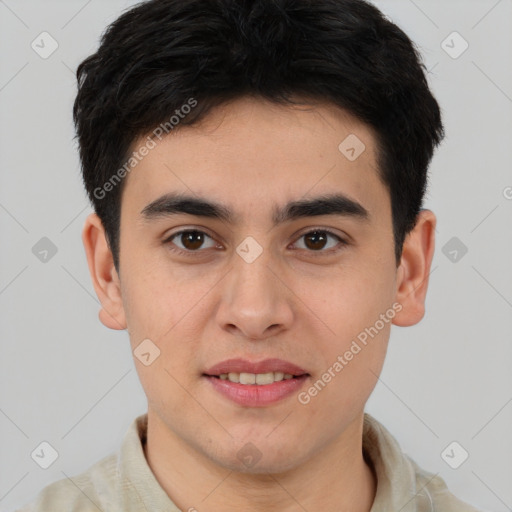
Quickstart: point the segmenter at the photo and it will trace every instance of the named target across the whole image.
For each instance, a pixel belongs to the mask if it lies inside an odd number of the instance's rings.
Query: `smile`
[[[221,380],[228,380],[234,383],[239,383],[245,385],[267,385],[284,380],[288,380],[294,378],[294,376],[288,373],[280,372],[272,372],[255,374],[246,372],[240,373],[231,372],[218,375]]]

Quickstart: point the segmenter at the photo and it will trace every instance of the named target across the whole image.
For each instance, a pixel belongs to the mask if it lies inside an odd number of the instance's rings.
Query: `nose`
[[[224,280],[224,286],[221,303],[217,311],[217,320],[222,328],[233,334],[252,340],[263,340],[290,328],[294,314],[292,302],[293,295],[289,288],[283,283],[283,279],[273,267],[272,263],[264,252],[260,257],[251,263],[246,262],[239,256],[235,255],[233,267]]]

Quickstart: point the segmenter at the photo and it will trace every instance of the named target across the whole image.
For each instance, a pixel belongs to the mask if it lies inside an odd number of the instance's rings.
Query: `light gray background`
[[[102,30],[134,1],[59,1],[0,0],[0,231],[1,235],[0,274],[1,355],[0,360],[0,510],[11,510],[35,497],[37,492],[52,481],[77,474],[117,448],[132,419],[146,410],[146,400],[137,377],[126,333],[107,330],[97,319],[98,303],[90,281],[80,236],[85,216],[91,211],[82,188],[70,112],[76,89],[74,72],[80,61],[95,50]],[[437,242],[424,321],[415,327],[392,329],[390,349],[381,379],[366,409],[384,423],[399,441],[404,451],[426,469],[443,477],[455,495],[485,510],[500,511],[512,510],[512,342],[512,229],[512,113],[512,0],[467,1],[387,0],[375,3],[416,41],[423,54],[433,89],[443,109],[447,136],[431,165],[431,184],[425,205],[438,215]],[[60,454],[54,464],[44,471],[29,456],[41,441],[48,441]],[[469,458],[457,469],[449,468],[440,454],[453,440],[469,451]],[[43,59],[31,49],[31,43],[42,31],[48,31],[60,46],[49,58]],[[440,45],[455,30],[469,43],[469,48],[455,60]],[[32,247],[45,235],[56,245],[58,252],[44,264],[32,252]],[[467,254],[453,263],[441,249],[454,236],[469,248]],[[448,39],[454,51],[461,48],[459,40]]]

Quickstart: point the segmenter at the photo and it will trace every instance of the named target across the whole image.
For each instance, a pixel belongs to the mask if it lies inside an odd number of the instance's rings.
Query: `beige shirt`
[[[142,444],[146,442],[147,413],[134,419],[127,432],[117,453],[106,456],[80,475],[54,482],[41,491],[34,502],[16,512],[180,512],[157,481],[146,461]],[[372,461],[377,477],[377,488],[374,503],[370,512],[476,512],[480,511],[454,497],[449,491],[441,478],[421,469],[406,455],[402,452],[397,442],[375,418],[365,412],[363,435],[363,445],[366,457]]]

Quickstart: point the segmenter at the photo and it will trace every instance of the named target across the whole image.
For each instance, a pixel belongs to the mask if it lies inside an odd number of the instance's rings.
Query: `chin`
[[[231,461],[231,464],[224,465],[225,468],[237,473],[249,475],[268,475],[270,474],[275,475],[285,473],[294,469],[300,464],[297,461],[288,459],[287,461],[278,461],[272,460],[266,461],[262,458],[259,462],[254,465],[249,467],[237,460],[235,462]]]
[[[260,475],[285,473],[298,467],[306,457],[304,454],[298,454],[296,448],[285,450],[280,447],[273,446],[268,443],[261,443],[258,445],[248,442],[233,452],[222,454],[210,454],[213,461],[224,468],[237,473]]]

